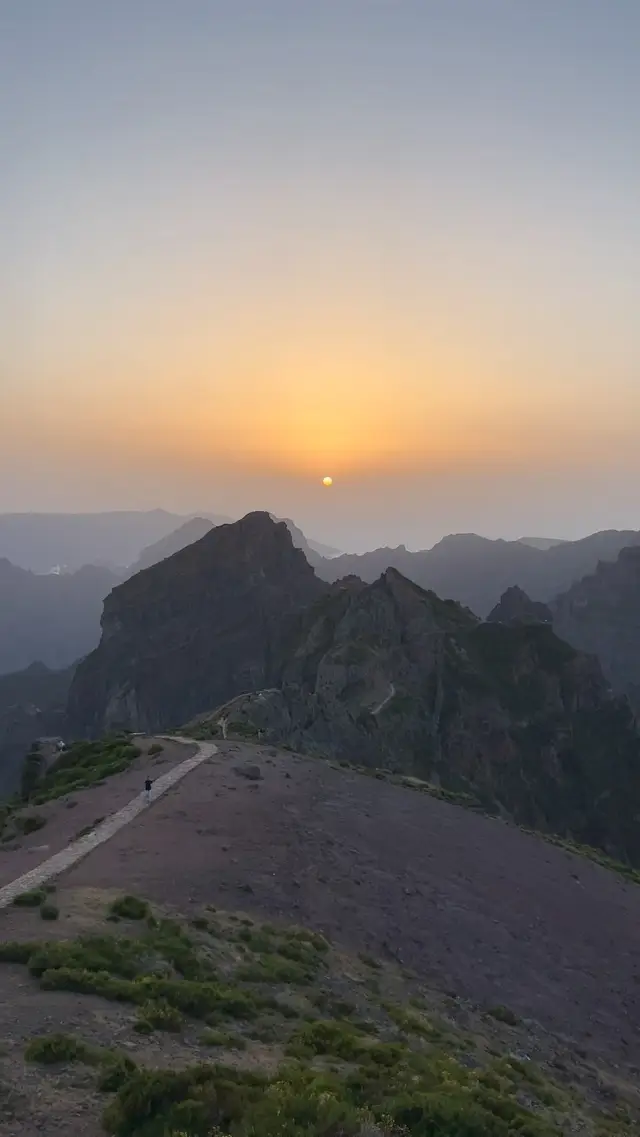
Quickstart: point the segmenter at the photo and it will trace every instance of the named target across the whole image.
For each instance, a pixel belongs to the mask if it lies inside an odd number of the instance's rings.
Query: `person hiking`
[[[145,798],[147,803],[149,803],[151,799],[151,795],[152,781],[149,777],[145,781]]]

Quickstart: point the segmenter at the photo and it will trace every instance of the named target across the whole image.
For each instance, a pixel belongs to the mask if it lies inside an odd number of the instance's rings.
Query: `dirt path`
[[[4,886],[0,890],[0,908],[6,908],[20,894],[43,885],[79,862],[95,849],[109,840],[141,813],[149,808],[188,774],[217,752],[217,747],[212,743],[195,743],[197,747],[196,754],[187,758],[154,781],[148,798],[145,792],[140,793],[129,801],[124,807],[101,822],[88,834],[70,843],[57,853]],[[182,737],[179,741],[189,746],[195,745],[193,740]]]

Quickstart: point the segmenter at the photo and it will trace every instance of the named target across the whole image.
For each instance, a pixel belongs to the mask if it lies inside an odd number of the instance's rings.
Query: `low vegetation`
[[[36,807],[102,783],[108,778],[126,770],[142,752],[126,735],[115,735],[96,741],[78,741],[63,752],[46,768],[43,756],[37,743],[31,748],[24,761],[19,794],[0,808],[0,839],[6,843],[34,833],[46,825],[46,817],[38,812],[25,812],[25,806]]]
[[[180,1059],[166,1057],[165,1068],[146,1068],[127,1053],[59,1032],[31,1039],[24,1054],[28,1062],[62,1071],[73,1063],[95,1069],[95,1090],[111,1097],[104,1105],[103,1126],[114,1137],[550,1137],[579,1130],[587,1137],[631,1137],[619,1105],[603,1115],[585,1100],[580,1075],[571,1086],[558,1084],[545,1069],[510,1050],[526,1029],[506,1007],[460,1008],[462,1026],[456,1024],[457,999],[437,996],[415,983],[413,988],[398,969],[369,957],[346,957],[322,936],[299,928],[259,924],[247,917],[211,911],[189,924],[163,916],[137,897],[123,896],[104,909],[104,919],[115,907],[133,922],[130,935],[107,931],[70,939],[0,943],[0,962],[22,964],[43,988],[96,995],[121,1005],[132,1036],[165,1035],[167,1048],[187,1043]]]
[[[58,919],[59,914],[59,910],[57,906],[50,902],[43,902],[40,907],[40,915],[43,920],[48,921],[54,921]]]
[[[39,907],[46,902],[47,894],[44,888],[30,890],[20,893],[14,897],[12,904],[17,907],[34,908]]]
[[[141,753],[140,748],[130,742],[127,736],[108,736],[98,741],[80,741],[73,744],[54,761],[30,792],[28,800],[36,805],[55,800],[59,797],[85,789],[127,769]]]

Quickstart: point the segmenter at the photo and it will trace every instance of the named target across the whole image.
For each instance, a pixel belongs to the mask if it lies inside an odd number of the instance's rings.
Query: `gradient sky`
[[[429,545],[445,532],[474,530],[490,536],[578,536],[601,527],[640,527],[640,0],[170,0],[5,0],[0,18],[0,510],[207,509],[237,515],[258,507],[294,518],[313,536],[353,550],[384,544]]]

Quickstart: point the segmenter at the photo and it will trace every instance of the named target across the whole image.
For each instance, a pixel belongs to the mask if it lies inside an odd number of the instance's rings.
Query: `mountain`
[[[130,567],[129,576],[171,556],[176,552],[199,540],[223,521],[213,521],[204,517],[193,517],[164,538],[143,550],[135,564]],[[283,520],[291,534],[294,546],[302,550],[308,559],[317,556],[331,557],[338,555],[338,551],[307,538],[291,519],[282,519],[270,514],[275,522]]]
[[[286,518],[280,518],[272,514],[270,515],[274,521],[284,521],[291,534],[294,546],[302,550],[311,562],[318,557],[331,559],[340,555],[340,551],[330,546],[325,545],[305,536],[301,529],[290,519]]]
[[[105,602],[100,646],[77,668],[69,696],[69,713],[76,733],[96,734],[114,727],[153,730],[175,725],[191,715],[243,691],[259,688],[271,683],[277,645],[287,618],[326,590],[299,549],[295,548],[285,523],[275,523],[267,513],[251,513],[237,523],[215,527],[200,540],[134,576],[113,590]]]
[[[30,513],[0,514],[0,557],[5,557],[16,565],[38,573],[47,573],[59,565],[67,566],[69,571],[74,571],[88,564],[104,565],[113,568],[133,564],[145,547],[167,536],[185,522],[188,517],[158,509],[150,511],[124,511],[82,514],[42,514]],[[210,520],[218,523],[230,519],[211,515]]]
[[[132,575],[166,559],[187,546],[198,541],[215,527],[215,523],[205,518],[196,517],[190,519],[178,528],[143,550],[138,559],[129,569],[129,575]]]
[[[599,562],[594,573],[588,575],[557,597],[553,605],[554,626],[558,634],[577,648],[597,654],[605,673],[615,690],[628,695],[640,714],[640,547],[634,546],[622,550],[614,563]]]
[[[553,624],[553,613],[550,607],[540,602],[531,600],[523,590],[515,586],[505,591],[499,602],[489,614],[487,618],[488,622],[494,622],[512,625],[527,623],[538,624]]]
[[[343,761],[388,768],[431,781],[452,792],[471,795],[492,812],[504,814],[529,827],[569,836],[640,864],[640,834],[635,819],[640,807],[640,741],[628,702],[614,697],[595,657],[577,652],[543,624],[483,623],[455,602],[442,600],[390,569],[370,586],[354,579],[339,583],[298,616],[285,639],[273,689],[239,696],[221,708],[209,722],[227,721],[227,729],[249,737],[261,730],[265,743],[283,744]]]
[[[39,575],[15,566],[5,559],[0,559],[0,673],[19,671],[38,659],[50,668],[65,668],[95,646],[99,636],[99,623],[104,597],[118,581],[118,577],[106,569],[88,565],[74,573]]]
[[[0,712],[17,705],[36,707],[41,712],[65,706],[72,677],[76,666],[54,671],[38,661],[21,671],[0,676]]]
[[[422,587],[458,601],[485,618],[509,586],[518,585],[533,599],[547,602],[588,573],[593,572],[600,560],[613,561],[623,547],[640,544],[640,531],[605,531],[574,542],[564,542],[544,550],[519,541],[490,540],[470,533],[447,536],[430,550],[410,552],[403,545],[395,549],[382,548],[363,554],[344,554],[328,561],[310,554],[310,560],[321,579],[333,582],[346,575],[355,575],[369,584],[389,567],[393,567]]]

